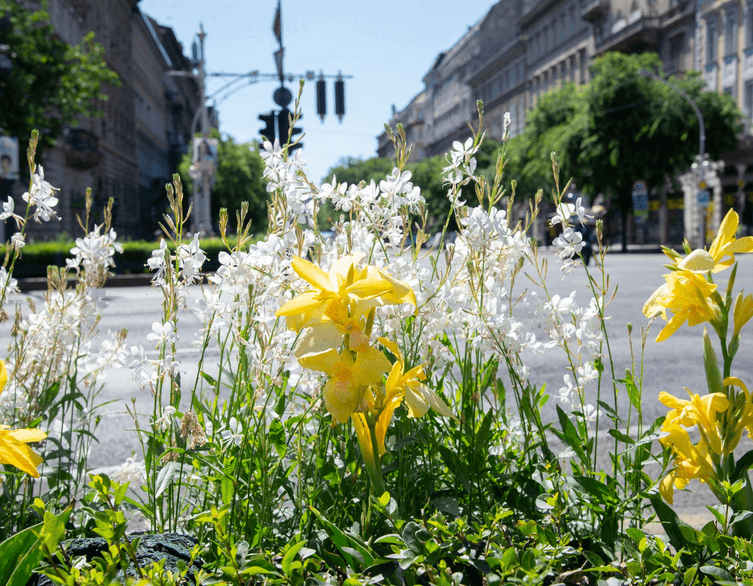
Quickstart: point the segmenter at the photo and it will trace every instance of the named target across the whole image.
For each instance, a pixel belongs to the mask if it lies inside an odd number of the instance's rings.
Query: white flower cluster
[[[53,208],[57,205],[58,200],[54,193],[60,189],[54,187],[44,179],[44,173],[42,165],[37,165],[38,172],[33,175],[30,191],[23,194],[22,199],[34,208],[33,219],[39,223],[48,221],[53,218],[58,218]]]
[[[76,246],[69,251],[76,256],[66,260],[66,266],[77,271],[83,269],[87,286],[95,287],[101,284],[109,268],[115,266],[114,257],[115,252],[123,252],[122,245],[116,242],[116,232],[113,228],[100,235],[103,226],[96,226],[93,230],[83,238],[78,238],[75,242]]]

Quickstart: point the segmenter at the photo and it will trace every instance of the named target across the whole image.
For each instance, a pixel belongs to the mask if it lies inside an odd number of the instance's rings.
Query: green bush
[[[77,244],[71,240],[55,240],[57,241],[37,242],[29,243],[22,249],[22,255],[17,262],[13,275],[18,278],[46,277],[48,266],[64,267],[66,258],[71,258],[70,250]],[[122,242],[123,252],[115,254],[116,266],[112,269],[115,274],[131,274],[148,273],[147,261],[151,256],[152,252],[159,247],[159,242],[141,241]],[[219,237],[201,239],[201,247],[207,255],[207,260],[204,265],[204,269],[208,272],[214,272],[219,266],[218,256],[220,252],[228,249]],[[231,247],[236,241],[232,237],[227,240]],[[0,255],[5,255],[6,251],[4,245],[0,250]],[[169,243],[170,250],[174,250],[174,243]]]

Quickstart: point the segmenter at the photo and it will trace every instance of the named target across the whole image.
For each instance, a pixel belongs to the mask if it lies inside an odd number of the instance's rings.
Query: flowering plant
[[[657,338],[657,342],[669,339],[686,321],[690,327],[702,324],[709,324],[718,337],[722,356],[721,368],[706,326],[703,332],[703,352],[708,394],[701,396],[686,388],[690,400],[681,400],[666,392],[659,394],[660,401],[670,409],[661,428],[665,434],[660,441],[675,455],[675,468],[665,476],[660,485],[661,495],[671,505],[675,488],[684,488],[692,478],[707,483],[722,504],[731,506],[737,513],[753,510],[753,492],[745,465],[736,465],[734,453],[744,430],[753,431],[753,400],[744,381],[733,374],[733,361],[740,346],[741,330],[753,316],[753,295],[744,296],[742,290],[734,297],[734,286],[737,269],[735,254],[753,252],[753,237],[735,238],[739,220],[736,211],[730,210],[722,222],[709,250],[701,249],[691,250],[686,240],[685,257],[670,249],[663,250],[672,263],[666,266],[672,271],[665,276],[666,284],[658,288],[644,305],[643,312],[649,318],[660,316],[667,322]],[[719,292],[713,275],[732,267],[724,298]],[[751,525],[738,523],[735,528],[750,535]],[[694,427],[700,436],[695,443],[687,431]]]

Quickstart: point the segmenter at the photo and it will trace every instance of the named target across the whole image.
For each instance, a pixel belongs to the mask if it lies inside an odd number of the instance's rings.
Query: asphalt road
[[[608,254],[607,265],[612,287],[618,286],[617,295],[607,311],[610,343],[617,376],[621,377],[630,362],[630,349],[625,323],[633,323],[633,342],[636,352],[640,353],[640,329],[648,323],[641,312],[644,302],[663,281],[665,256],[660,254],[623,254],[616,252]],[[644,420],[649,423],[667,412],[657,399],[659,392],[666,391],[680,397],[684,397],[683,385],[702,395],[705,391],[705,377],[702,359],[702,326],[682,328],[667,341],[658,344],[653,341],[662,326],[655,322],[645,349],[643,397]],[[135,397],[137,411],[143,416],[142,423],[147,424],[153,398],[132,380],[129,369],[109,371],[105,389],[101,397],[102,402],[114,401],[105,407],[105,415],[97,433],[99,443],[94,446],[90,458],[91,467],[105,467],[118,464],[134,453],[140,457],[140,447],[133,432],[134,424],[125,407]],[[100,322],[99,331],[128,328],[128,345],[142,344],[149,351],[154,345],[145,340],[153,322],[160,321],[162,296],[159,290],[146,287],[106,288],[106,300],[110,303]],[[562,386],[566,362],[555,349],[545,356],[526,355],[525,362],[530,365],[532,382],[539,385],[546,382],[551,398],[544,411],[545,419],[554,419],[557,390]],[[566,296],[575,289],[578,305],[587,305],[590,297],[581,268],[564,277],[553,264],[547,278],[550,293]],[[183,312],[180,321],[179,358],[188,371],[183,380],[193,382],[196,373],[190,366],[198,361],[199,351],[191,346],[191,333],[199,330],[199,322],[190,312]],[[710,518],[703,507],[710,502],[708,492],[701,488],[693,494],[677,493],[676,503],[695,525]],[[735,375],[753,385],[753,324],[749,324],[735,363]],[[739,255],[740,262],[735,289],[753,293],[753,255]],[[627,413],[628,399],[624,390],[618,396],[619,413]],[[0,331],[0,348],[7,347],[8,323]],[[611,404],[612,392],[608,380],[602,391],[602,398]],[[725,286],[729,271],[717,275],[721,290]],[[209,349],[206,364],[215,363],[216,350]],[[42,301],[42,292],[30,293],[38,304]],[[192,295],[198,295],[198,289],[193,289]],[[606,462],[608,453],[602,454]]]

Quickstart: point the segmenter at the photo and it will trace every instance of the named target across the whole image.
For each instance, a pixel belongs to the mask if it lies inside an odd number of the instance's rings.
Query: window
[[[547,52],[549,48],[549,31],[548,27],[544,27],[543,32],[543,53]]]
[[[670,39],[669,44],[669,70],[674,71],[680,69],[680,63],[684,42],[684,35],[679,35]]]
[[[725,56],[735,53],[737,49],[737,13],[728,13],[726,18],[725,37]]]
[[[716,21],[707,21],[707,33],[706,62],[712,62],[716,60],[717,50],[717,36]]]

